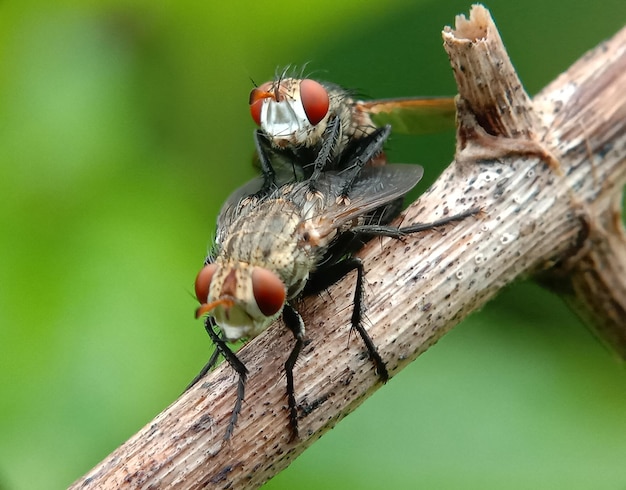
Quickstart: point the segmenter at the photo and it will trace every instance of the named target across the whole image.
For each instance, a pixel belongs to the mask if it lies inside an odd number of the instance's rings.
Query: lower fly
[[[385,363],[362,323],[364,267],[362,261],[353,255],[366,241],[375,236],[400,238],[409,234],[442,226],[479,213],[477,208],[438,221],[399,228],[386,225],[400,212],[399,200],[421,180],[423,169],[417,165],[392,164],[381,166],[364,166],[380,150],[389,131],[379,127],[342,170],[326,170],[316,177],[315,191],[311,191],[310,180],[285,182],[273,189],[264,188],[264,178],[257,178],[236,191],[228,198],[218,216],[215,246],[196,279],[195,289],[200,305],[196,312],[197,317],[206,315],[205,327],[216,348],[214,355],[190,386],[199,380],[215,363],[220,354],[239,375],[236,401],[224,438],[228,439],[232,434],[242,406],[248,370],[226,342],[251,339],[267,329],[280,315],[296,341],[284,365],[286,375],[289,425],[292,437],[298,437],[298,408],[295,395],[293,370],[305,340],[305,323],[294,305],[297,298],[324,290],[352,271],[357,273],[350,327],[357,332],[364,343],[381,381],[386,382],[389,376]]]

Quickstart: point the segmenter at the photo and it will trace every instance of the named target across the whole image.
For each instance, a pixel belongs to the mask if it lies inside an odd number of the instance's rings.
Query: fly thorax
[[[228,238],[223,244],[221,256],[228,260],[248,264],[253,267],[259,267],[271,271],[284,283],[287,291],[287,298],[292,298],[295,292],[301,290],[309,274],[315,263],[315,256],[309,248],[302,247],[298,239],[299,226],[302,220],[301,213],[292,202],[286,199],[277,199],[262,204],[246,215],[235,221],[228,232]]]
[[[270,214],[267,224],[258,235],[257,246],[249,259],[251,263],[272,270],[281,278],[287,289],[287,296],[290,300],[300,292],[307,280],[309,274],[315,263],[315,256],[309,248],[303,247],[299,239],[298,231],[301,220],[299,213],[289,211],[292,204],[284,200],[282,205],[275,214]]]
[[[362,138],[371,134],[378,128],[376,126],[372,121],[368,112],[364,110],[359,110],[355,104],[350,105],[350,127],[346,129],[346,134],[351,138]]]

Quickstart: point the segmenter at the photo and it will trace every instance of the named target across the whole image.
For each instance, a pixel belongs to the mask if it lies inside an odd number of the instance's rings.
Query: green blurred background
[[[219,206],[232,190],[255,174],[251,165],[253,125],[246,104],[251,85],[272,78],[277,67],[308,64],[306,71],[374,97],[455,94],[455,87],[439,31],[470,8],[470,1],[416,1],[220,2],[40,1],[0,3],[0,387],[0,489],[61,489],[82,475],[175,399],[209,357],[210,343],[199,321],[194,320],[193,282],[211,239]],[[376,488],[411,485],[423,488],[530,489],[626,489],[626,374],[621,363],[602,347],[557,298],[530,283],[517,283],[439,342],[268,484],[267,488]],[[621,28],[626,20],[625,1],[531,0],[524,2],[494,1],[488,4],[528,91],[534,94],[589,49]],[[422,163],[427,168],[426,186],[453,155],[454,132],[428,137],[392,137],[389,153],[392,161]]]

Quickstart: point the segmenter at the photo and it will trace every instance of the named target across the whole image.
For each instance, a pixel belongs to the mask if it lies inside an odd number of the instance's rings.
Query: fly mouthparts
[[[235,303],[233,299],[229,298],[221,298],[217,300],[209,303],[205,303],[201,305],[196,309],[195,314],[196,319],[207,313],[208,313],[215,309],[216,307],[221,305],[228,308],[234,306]]]

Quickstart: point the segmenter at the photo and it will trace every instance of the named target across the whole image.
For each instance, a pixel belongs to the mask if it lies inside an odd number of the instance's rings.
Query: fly
[[[207,315],[205,327],[216,347],[216,353],[194,381],[192,385],[210,369],[220,353],[239,375],[237,398],[224,439],[232,435],[244,398],[247,369],[225,342],[256,337],[280,316],[295,338],[295,343],[285,365],[289,418],[292,438],[298,435],[298,414],[294,386],[293,369],[304,344],[305,326],[302,318],[294,306],[294,300],[301,296],[315,293],[329,287],[351,271],[357,271],[351,326],[362,339],[382,381],[387,381],[388,373],[384,362],[362,324],[364,267],[360,259],[352,255],[372,236],[402,237],[408,234],[433,228],[477,214],[478,208],[434,222],[399,228],[386,225],[399,213],[398,201],[422,178],[423,168],[417,165],[392,164],[380,166],[347,165],[345,169],[323,171],[316,182],[316,192],[311,192],[308,180],[287,182],[268,192],[257,192],[264,186],[264,177],[257,178],[236,191],[229,197],[219,214],[214,251],[196,278],[195,289],[199,304],[195,317]],[[377,138],[360,157],[363,162],[385,142]]]
[[[405,98],[364,101],[355,100],[351,92],[334,84],[311,79],[289,78],[283,73],[274,80],[263,84],[253,89],[249,96],[250,111],[253,119],[260,128],[254,133],[266,187],[270,186],[275,178],[274,168],[293,166],[291,170],[297,179],[309,179],[312,188],[322,171],[342,168],[359,153],[361,144],[373,134],[377,128],[392,125],[395,131],[413,134],[421,134],[454,128],[456,110],[454,98]],[[370,164],[385,164],[385,159],[383,154]],[[293,165],[293,161],[302,162],[300,166]],[[265,147],[265,151],[260,151],[260,147]]]

